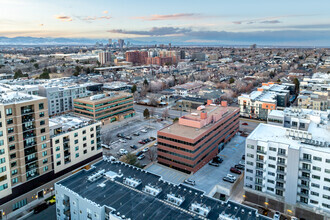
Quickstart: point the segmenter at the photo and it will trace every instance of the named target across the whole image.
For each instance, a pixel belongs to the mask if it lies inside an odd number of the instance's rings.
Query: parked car
[[[123,139],[120,139],[118,140],[122,143],[126,143],[127,142]]]
[[[137,149],[137,146],[135,145],[131,145],[129,146],[133,149]]]
[[[281,216],[280,212],[276,211],[273,218],[275,220],[280,220],[280,216]]]
[[[137,158],[138,157],[144,153],[141,151],[140,151],[136,153]]]
[[[157,139],[154,137],[150,137],[150,138],[152,141]]]
[[[136,158],[139,160],[141,160],[145,158],[145,156],[146,155],[142,154]]]
[[[45,203],[43,203],[39,205],[35,208],[34,209],[34,214],[40,213],[42,211],[48,208],[48,205]]]
[[[145,141],[147,143],[151,141],[149,138],[146,138]]]
[[[152,146],[156,146],[154,147],[158,146],[158,143],[156,143]]]
[[[236,177],[230,174],[226,174],[228,175],[225,177],[231,178],[235,180],[236,180]]]
[[[242,123],[242,125],[247,126],[248,124],[249,123],[244,123],[246,122]]]
[[[220,157],[217,156],[213,158],[213,162],[220,163],[224,162],[222,161],[224,160]]]
[[[223,180],[228,182],[232,183],[236,182],[234,180],[228,177],[223,177]]]
[[[237,174],[241,174],[241,171],[234,167],[232,167],[231,166],[230,171]]]
[[[238,169],[243,170],[245,169],[245,166],[241,164],[236,164],[238,165],[233,166]]]
[[[128,151],[124,149],[120,149],[119,152],[121,155],[124,155],[128,154]]]
[[[125,136],[124,138],[128,140],[132,140],[132,137],[130,136]]]
[[[123,133],[119,133],[118,132],[117,137],[124,137],[124,134]]]
[[[139,132],[136,132],[132,134],[135,136],[139,136],[140,135]]]
[[[147,130],[146,129],[142,129],[141,132],[143,133],[147,133]]]
[[[242,155],[242,160],[245,160],[245,155]]]
[[[137,143],[143,144],[147,143],[143,140],[141,140]]]
[[[195,186],[195,181],[193,180],[187,179],[183,181],[185,182],[184,183],[194,186]]]
[[[209,161],[209,165],[217,167],[219,167],[219,164],[218,163],[210,162]]]
[[[142,152],[144,152],[144,153],[149,151],[149,148],[147,147],[143,149]]]

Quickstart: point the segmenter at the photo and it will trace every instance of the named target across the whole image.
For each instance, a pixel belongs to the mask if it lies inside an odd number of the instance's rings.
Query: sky
[[[274,1],[264,0],[202,0],[115,0],[0,0],[0,36],[9,37],[25,36],[36,37],[71,38],[114,39],[121,38],[139,42],[156,42],[180,44],[207,44],[211,45],[234,44],[238,45],[255,43],[266,45],[295,46],[330,46],[330,0],[278,0]]]

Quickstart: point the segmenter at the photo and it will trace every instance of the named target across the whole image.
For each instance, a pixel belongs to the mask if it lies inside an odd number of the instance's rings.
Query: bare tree
[[[153,106],[151,109],[150,107],[150,115],[153,116],[155,115],[155,110]]]
[[[169,115],[169,111],[166,107],[166,110],[165,108],[162,114],[162,117],[166,119],[167,118],[171,115]]]
[[[146,156],[151,162],[156,161],[157,157],[157,151],[156,147],[151,147],[147,153]]]

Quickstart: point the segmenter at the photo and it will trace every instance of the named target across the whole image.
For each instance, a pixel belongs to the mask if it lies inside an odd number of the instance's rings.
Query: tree
[[[149,86],[149,83],[147,79],[145,79],[143,83],[144,86]]]
[[[123,156],[120,160],[125,163],[138,167],[142,167],[141,166],[137,159],[136,155],[135,155],[131,153],[126,154],[128,155]]]
[[[295,85],[295,93],[298,94],[299,92],[300,83],[298,79],[296,78],[294,78],[293,82]]]
[[[151,162],[156,161],[157,157],[157,149],[155,147],[151,147],[147,153],[146,156]]]
[[[50,79],[50,74],[49,76],[50,70],[46,68],[44,68],[43,71],[43,73],[39,75],[39,79]]]
[[[143,113],[143,115],[146,119],[150,117],[150,113],[148,109],[146,108]]]
[[[131,89],[131,93],[133,93],[133,94],[137,91],[137,87],[136,84],[134,84]]]
[[[169,110],[167,108],[165,109],[164,110],[162,114],[162,117],[166,119],[166,118],[170,116],[169,114]]]
[[[231,84],[235,82],[235,79],[234,78],[230,78],[229,83]]]
[[[39,67],[38,63],[35,63],[33,66],[37,69],[39,69]]]
[[[180,119],[177,117],[173,119],[173,123],[178,121]]]
[[[23,74],[21,70],[19,68],[16,72],[15,70],[14,79],[15,79],[23,77],[28,77],[28,74]]]

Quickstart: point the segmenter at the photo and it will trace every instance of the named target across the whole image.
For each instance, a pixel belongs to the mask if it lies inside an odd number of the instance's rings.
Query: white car
[[[138,157],[136,158],[139,160],[141,160],[145,158],[145,155],[143,154]]]
[[[124,155],[128,154],[128,151],[124,149],[120,149],[119,152],[121,155]]]
[[[118,140],[122,143],[126,143],[127,142],[123,139],[120,139]]]
[[[236,177],[230,174],[227,174],[227,177],[232,179],[235,180],[236,180]]]
[[[141,151],[144,152],[144,153],[150,150],[149,149],[148,147],[145,148]]]
[[[142,129],[141,132],[143,133],[147,133],[147,130],[146,129]]]

